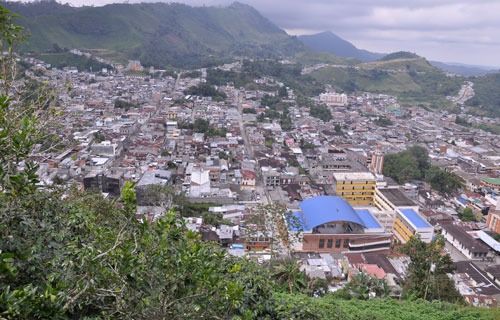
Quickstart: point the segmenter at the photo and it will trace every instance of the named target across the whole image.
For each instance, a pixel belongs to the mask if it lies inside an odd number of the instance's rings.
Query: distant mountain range
[[[43,52],[50,55],[65,48],[94,50],[101,57],[125,63],[129,60],[140,60],[144,66],[191,68],[206,67],[243,57],[258,59],[294,58],[299,62],[309,64],[327,63],[343,67],[324,68],[310,74],[319,83],[329,84],[343,91],[364,91],[394,94],[408,103],[424,103],[437,107],[449,104],[445,97],[456,94],[465,79],[461,77],[447,77],[443,71],[466,76],[480,76],[493,71],[482,67],[429,61],[413,53],[399,52],[388,54],[372,52],[360,49],[331,32],[325,32],[314,35],[295,37],[289,35],[250,6],[236,2],[226,7],[193,7],[176,3],[113,4],[99,7],[73,7],[48,0],[30,3],[12,2],[0,2],[4,6],[19,15],[18,21],[30,35],[27,42],[22,46],[21,51]],[[492,91],[499,79],[498,73],[492,76],[471,78],[478,86],[476,97],[472,102],[478,111],[498,115],[498,98]]]
[[[364,62],[368,62],[381,59],[387,54],[372,52],[358,48],[348,41],[329,31],[316,34],[299,36],[298,39],[304,43],[308,48],[316,52],[324,52],[347,58],[354,58]],[[490,73],[498,72],[500,68],[451,63],[446,63],[435,61],[430,61],[431,64],[440,69],[447,72],[465,76],[473,76],[484,75]]]
[[[259,58],[270,58],[291,55],[306,49],[304,45],[268,20],[252,7],[236,2],[226,7],[193,7],[176,3],[113,4],[100,7],[73,7],[52,1],[44,1],[34,3],[2,2],[3,6],[20,15],[19,23],[23,25],[31,35],[23,50],[42,51],[50,50],[55,46],[63,48],[98,49],[104,50],[103,54],[109,55],[115,58],[140,60],[146,66],[164,67],[168,65],[179,67],[188,67],[215,64],[235,56],[251,56]]]
[[[297,38],[304,43],[310,49],[317,52],[324,52],[347,58],[354,58],[364,62],[377,60],[383,57],[386,54],[375,53],[365,50],[359,49],[350,42],[329,31],[311,35],[302,35]]]

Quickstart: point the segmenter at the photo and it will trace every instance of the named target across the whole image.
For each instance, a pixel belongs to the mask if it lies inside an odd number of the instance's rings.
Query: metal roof
[[[399,210],[415,228],[432,228],[432,226],[422,217],[416,212],[412,209],[408,208],[404,209]]]
[[[299,221],[304,231],[311,230],[316,227],[331,222],[349,222],[357,224],[367,229],[382,228],[378,222],[368,210],[360,210],[356,211],[347,201],[340,197],[334,196],[318,196],[303,201],[300,206],[302,211],[300,212],[296,212],[294,215]],[[292,229],[297,229],[292,226]]]
[[[373,215],[372,215],[370,211],[366,209],[355,210],[357,214],[363,222],[363,224],[366,228],[371,229],[379,229],[383,227],[380,224]]]

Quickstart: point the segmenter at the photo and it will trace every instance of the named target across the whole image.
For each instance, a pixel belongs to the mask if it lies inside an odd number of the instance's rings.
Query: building
[[[336,195],[346,199],[352,206],[369,206],[373,205],[376,185],[376,180],[373,174],[369,172],[335,172],[333,175],[334,185],[333,185]]]
[[[374,216],[369,209],[354,209],[345,199],[335,196],[318,196],[303,201],[300,205],[301,211],[294,214],[297,223],[288,227],[293,231],[300,231],[301,238],[296,247],[297,251],[322,253],[359,252],[385,252],[389,251],[392,239],[391,233],[386,233],[384,229]]]
[[[473,237],[462,227],[458,225],[451,222],[452,223],[442,223],[442,233],[446,240],[450,243],[466,257],[471,260],[485,260],[488,256],[489,250],[488,246],[482,243],[482,241],[478,240]]]
[[[413,236],[419,236],[421,240],[427,243],[430,243],[433,237],[434,233],[434,228],[416,211],[412,208],[398,208],[395,212],[396,214],[393,228],[394,234],[399,242],[404,244]]]
[[[500,233],[500,199],[499,199],[496,206],[495,210],[490,210],[489,214],[488,215],[486,224],[487,224],[488,229],[496,233]]]
[[[460,293],[468,303],[475,306],[488,307],[497,307],[497,302],[500,297],[500,288],[494,280],[489,277],[489,272],[484,272],[474,262],[468,261],[461,261],[454,264],[456,269],[453,276],[456,286]]]
[[[375,174],[382,174],[384,161],[384,155],[380,150],[376,150],[372,155],[370,165],[370,170]]]
[[[243,188],[254,189],[256,184],[256,174],[254,171],[248,170],[243,170],[241,171],[242,177],[241,184]]]
[[[396,210],[404,208],[412,208],[416,211],[418,211],[418,206],[403,193],[400,189],[396,188],[376,188],[375,192],[374,203],[375,207],[379,209],[376,213],[376,217],[385,228],[388,232],[392,232],[393,227],[396,214]]]
[[[109,194],[113,196],[118,197],[120,194],[121,189],[123,185],[123,178],[122,174],[117,173],[113,174],[109,173],[108,174],[92,172],[85,176],[83,180],[84,190],[98,191]]]
[[[343,106],[347,105],[347,95],[345,94],[341,94],[333,92],[329,92],[325,93],[321,93],[319,97],[320,101],[324,103],[328,106]]]
[[[497,191],[500,191],[500,178],[484,178],[480,181],[483,186],[491,188]]]
[[[164,198],[161,188],[171,184],[171,172],[167,170],[156,170],[145,172],[141,178],[135,186],[137,202],[137,206],[155,206],[164,207],[170,204],[166,203],[169,199]]]

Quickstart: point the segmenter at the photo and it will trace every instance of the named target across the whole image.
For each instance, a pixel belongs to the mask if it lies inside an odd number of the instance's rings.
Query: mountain
[[[42,51],[51,50],[56,44],[60,47],[101,50],[103,55],[124,61],[128,59],[137,59],[147,66],[164,67],[168,65],[179,67],[201,66],[220,62],[230,57],[248,55],[261,58],[270,58],[293,54],[306,49],[302,43],[275,25],[250,6],[236,2],[226,7],[194,7],[173,3],[113,4],[100,7],[73,7],[52,1],[29,3],[5,2],[1,4],[21,16],[18,22],[25,27],[30,34],[27,44],[22,49],[29,51]]]
[[[449,77],[441,70],[433,66],[424,58],[412,53],[398,52],[387,55],[380,60],[362,63],[350,67],[338,66],[340,67],[330,66],[314,71],[310,75],[316,80],[323,83],[332,85],[339,90],[349,92],[360,91],[394,95],[398,97],[403,104],[421,104],[433,107],[451,106],[450,102],[446,100],[446,96],[452,96],[457,94],[462,84],[464,79],[460,77]]]
[[[308,48],[316,52],[324,52],[333,54],[340,57],[349,58],[354,58],[363,61],[373,61],[381,58],[384,54],[375,53],[356,48],[353,44],[346,40],[329,31],[311,35],[302,35],[297,38],[304,43]]]
[[[417,54],[409,52],[403,51],[397,51],[399,52],[394,52],[383,56],[383,57],[378,60],[383,61],[387,61],[405,59],[418,59],[420,58]]]
[[[480,76],[498,72],[500,68],[496,67],[479,66],[463,64],[455,63],[446,63],[435,61],[430,61],[431,64],[446,72],[464,76]]]

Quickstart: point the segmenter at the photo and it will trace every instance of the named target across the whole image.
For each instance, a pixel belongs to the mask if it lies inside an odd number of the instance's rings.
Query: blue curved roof
[[[303,212],[295,214],[295,215],[300,221],[304,230],[310,230],[320,225],[331,222],[350,222],[358,224],[364,227],[366,227],[363,221],[349,203],[341,197],[333,196],[320,196],[312,198],[303,201],[300,206]]]

